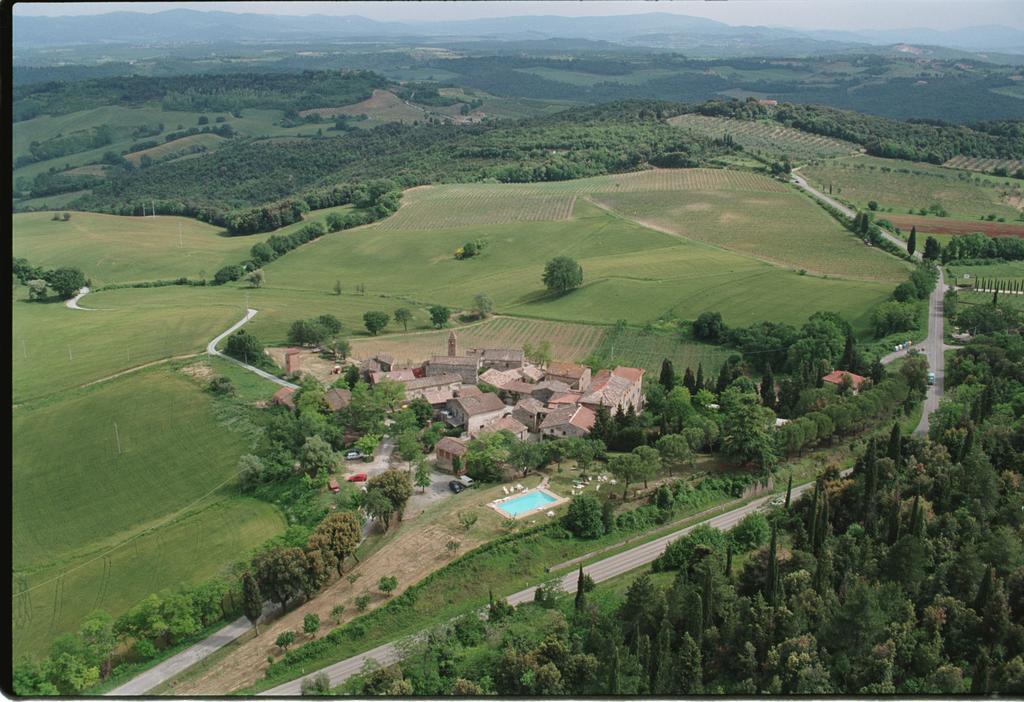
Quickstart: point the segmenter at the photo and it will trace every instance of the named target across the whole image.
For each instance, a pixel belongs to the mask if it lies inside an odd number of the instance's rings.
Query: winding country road
[[[281,386],[293,389],[297,389],[299,386],[284,380],[274,375],[256,367],[238,360],[223,353],[217,350],[217,345],[225,338],[236,331],[253,318],[258,312],[256,309],[248,308],[245,317],[209,342],[206,349],[209,355],[223,358]]]
[[[944,342],[944,296],[947,289],[942,268],[938,265],[938,278],[936,286],[930,296],[928,306],[928,332],[925,341],[913,348],[926,354],[930,370],[935,373],[935,383],[929,386],[925,397],[922,418],[914,432],[917,436],[927,435],[930,427],[930,414],[938,408],[944,389],[945,352],[948,347]],[[811,186],[795,170],[791,175],[795,185],[816,199],[834,208],[848,218],[853,219],[857,213]],[[908,354],[909,349],[889,353],[882,360],[884,365]],[[883,237],[902,248],[906,248],[906,243],[881,227]],[[915,251],[914,256],[918,261],[923,260],[920,251]]]
[[[70,309],[88,311],[96,311],[95,308],[80,307],[79,301],[90,292],[90,288],[86,287],[82,287],[76,295],[65,302],[66,306]]]

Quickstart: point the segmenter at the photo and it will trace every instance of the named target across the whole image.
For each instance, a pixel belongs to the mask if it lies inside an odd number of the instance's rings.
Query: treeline
[[[77,208],[124,214],[141,211],[141,203],[156,200],[158,212],[192,215],[211,222],[215,213],[290,199],[294,194],[342,182],[353,183],[388,177],[402,188],[432,182],[462,182],[494,179],[509,182],[559,180],[634,170],[653,164],[697,165],[730,149],[709,139],[696,138],[668,125],[657,117],[674,114],[670,105],[653,101],[615,104],[570,111],[549,118],[485,125],[387,125],[334,137],[282,142],[236,141],[203,158],[162,163],[140,172],[117,174],[74,203]],[[168,200],[166,193],[175,193],[175,200]]]
[[[976,259],[1024,260],[1024,240],[1016,237],[989,237],[979,233],[955,236],[941,249],[941,261],[945,263]]]
[[[82,287],[87,286],[90,282],[78,267],[61,267],[54,269],[47,269],[32,265],[26,258],[14,257],[12,264],[12,274],[19,283],[29,288],[29,296],[31,300],[46,300],[51,289],[62,299],[68,299],[75,296]],[[70,219],[70,215],[66,214],[59,219],[65,222]],[[54,214],[54,220],[58,219],[58,215]]]
[[[758,105],[755,100],[715,100],[695,107],[695,111],[702,114],[740,119],[772,119],[788,126],[812,133],[841,139],[861,145],[870,154],[886,158],[895,158],[940,164],[957,155],[987,158],[1024,158],[1024,144],[1013,127],[1017,122],[1006,121],[978,129],[962,125],[901,121],[818,105],[802,104],[782,104],[774,108]]]
[[[24,154],[15,159],[14,166],[18,168],[33,163],[61,157],[102,147],[113,142],[114,138],[114,129],[108,125],[102,125],[91,129],[76,131],[66,135],[62,135],[42,141],[32,141],[29,146],[29,154]]]
[[[160,101],[165,110],[196,111],[236,111],[248,108],[299,110],[328,106],[340,106],[359,102],[370,97],[373,89],[386,87],[390,81],[370,71],[305,71],[298,73],[229,73],[168,76],[120,76],[86,80],[23,84],[13,88],[13,121],[27,120],[42,114],[57,115],[108,105],[136,106],[151,101]]]

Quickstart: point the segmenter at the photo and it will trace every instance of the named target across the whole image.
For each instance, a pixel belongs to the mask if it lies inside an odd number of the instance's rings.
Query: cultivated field
[[[906,278],[906,266],[893,257],[867,246],[845,230],[823,210],[797,193],[742,193],[711,190],[706,191],[627,193],[602,193],[591,196],[595,201],[634,221],[665,231],[759,258],[783,267],[819,275],[898,283]]]
[[[669,122],[694,133],[715,138],[730,136],[747,151],[760,155],[773,157],[788,156],[791,161],[800,162],[826,157],[846,155],[860,151],[856,144],[810,133],[787,127],[773,121],[746,121],[692,114],[687,114],[671,118]]]
[[[675,314],[690,320],[707,309],[718,309],[730,323],[747,323],[769,318],[800,323],[813,311],[807,301],[847,314],[855,323],[866,315],[867,307],[886,296],[891,284],[860,280],[828,280],[795,274],[747,256],[643,227],[577,198],[572,218],[564,220],[482,226],[424,232],[387,230],[375,225],[327,236],[267,266],[269,286],[299,290],[328,291],[335,280],[354,283],[366,281],[368,296],[411,297],[425,304],[437,302],[467,309],[477,293],[484,292],[493,297],[498,312],[577,322],[607,324],[623,318],[637,325]],[[545,262],[556,255],[574,256],[584,268],[584,287],[560,298],[546,295],[540,278]],[[452,253],[469,239],[484,238],[488,243],[482,254],[469,260],[457,261]],[[834,227],[832,233],[838,246],[851,238]],[[766,183],[772,190],[783,186],[751,174],[742,174]],[[572,183],[555,183],[552,188],[571,191]],[[391,310],[395,305],[387,301],[377,309]],[[598,178],[583,182],[596,190]],[[813,212],[813,205],[797,200],[800,205]],[[652,176],[664,178],[672,173],[653,172]],[[879,266],[886,267],[888,259],[880,258]]]
[[[936,217],[907,215],[886,215],[885,218],[902,229],[908,231],[914,226],[919,233],[950,235],[966,234],[979,232],[991,237],[1006,236],[1024,237],[1024,222],[997,222],[977,220],[962,220]]]
[[[238,456],[247,450],[252,438],[220,413],[211,397],[187,377],[164,368],[138,372],[84,390],[74,391],[14,410],[12,460],[15,642],[36,653],[52,638],[77,626],[93,609],[102,607],[115,616],[146,594],[207,577],[283,528],[283,521],[272,506],[231,496]]]
[[[976,158],[958,155],[943,164],[944,167],[982,172],[991,172],[998,168],[1004,168],[1007,172],[1012,173],[1020,169],[1024,168],[1024,160],[980,158]]]
[[[1006,185],[996,179],[959,172],[927,164],[862,156],[836,159],[804,167],[801,172],[810,184],[828,193],[830,185],[836,197],[851,202],[861,209],[866,209],[869,201],[876,201],[881,212],[897,214],[912,214],[935,205],[943,207],[951,218],[974,219],[991,214],[1011,220],[1017,217],[1021,194],[1020,185]]]
[[[228,140],[216,134],[206,133],[187,136],[146,149],[125,154],[124,158],[137,167],[140,163],[143,157],[150,157],[154,162],[188,154],[202,152],[217,148]]]

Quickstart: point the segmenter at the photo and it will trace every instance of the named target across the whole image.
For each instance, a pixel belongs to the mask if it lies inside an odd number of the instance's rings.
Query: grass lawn
[[[975,219],[992,213],[1012,222],[1020,211],[1007,201],[1006,197],[1015,193],[1020,197],[1020,185],[1016,190],[990,178],[922,163],[862,156],[835,159],[805,167],[802,172],[812,186],[822,188],[827,193],[831,184],[834,196],[855,204],[858,208],[866,209],[869,201],[874,200],[879,204],[879,218],[885,218],[885,212],[891,208],[892,214],[901,215],[937,204],[945,208],[950,218]]]
[[[443,303],[457,309],[469,307],[476,293],[485,292],[494,299],[496,312],[579,323],[610,323],[623,318],[636,325],[666,317],[692,319],[705,310],[719,310],[728,324],[742,325],[768,318],[799,324],[818,308],[839,311],[861,330],[866,326],[868,308],[888,296],[892,284],[801,276],[747,256],[646,228],[577,199],[571,219],[530,223],[528,227],[513,223],[419,232],[389,230],[373,225],[324,237],[267,266],[268,287],[327,292],[339,278],[345,285],[365,283],[369,295],[406,296],[427,303]],[[546,261],[560,254],[575,257],[584,269],[584,287],[560,297],[547,296],[540,278]],[[458,262],[452,253],[468,240],[482,237],[489,242],[480,256]],[[663,183],[677,174],[653,172]],[[737,174],[765,181],[754,174]]]
[[[272,505],[236,496],[233,486],[237,461],[252,440],[238,414],[233,416],[186,375],[156,367],[14,411],[12,459],[12,542],[16,592],[29,590],[15,602],[15,645],[38,652],[56,635],[77,626],[92,609],[104,608],[116,616],[147,593],[208,577],[283,528],[283,520]]]

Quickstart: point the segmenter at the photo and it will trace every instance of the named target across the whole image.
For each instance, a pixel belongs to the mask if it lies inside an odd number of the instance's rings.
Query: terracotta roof
[[[438,387],[434,388],[429,388],[422,390],[420,396],[432,405],[441,404],[445,403],[453,398],[453,393],[450,387]]]
[[[272,397],[272,402],[284,405],[293,409],[296,407],[293,396],[296,390],[287,387],[283,387],[276,391]]]
[[[494,433],[505,430],[511,432],[517,436],[528,430],[526,426],[511,416],[505,416],[486,425],[479,430],[478,434]]]
[[[455,389],[454,394],[455,397],[466,398],[478,396],[482,395],[483,393],[476,385],[463,385]]]
[[[556,394],[549,398],[548,403],[550,405],[566,405],[564,404],[574,405],[578,403],[582,397],[582,393],[578,392],[566,392]]]
[[[463,442],[456,438],[447,436],[441,438],[435,446],[435,450],[442,450],[454,455],[459,456],[465,455],[469,449]]]
[[[589,431],[595,422],[596,416],[594,412],[587,408],[582,406],[574,406],[572,405],[552,411],[544,420],[541,424],[541,429],[549,429],[558,427],[566,424],[570,424],[585,431]]]
[[[619,404],[622,397],[629,391],[633,384],[627,378],[612,374],[600,375],[592,382],[580,400],[584,403],[612,406]]]
[[[850,376],[852,387],[857,388],[865,382],[866,378],[857,374],[847,371],[835,370],[822,378],[823,382],[841,385],[843,381],[843,376]]]
[[[384,352],[380,352],[375,355],[375,358],[379,361],[387,363],[392,366],[396,358],[392,354]]]
[[[484,360],[516,361],[521,362],[524,358],[524,352],[520,349],[482,349],[476,351]]]
[[[547,365],[547,374],[578,379],[582,377],[588,369],[584,366],[578,364],[563,362],[552,362]]]
[[[469,417],[500,410],[507,407],[495,393],[482,393],[478,395],[465,397],[456,397],[451,402],[458,403],[462,408],[464,413]]]
[[[538,414],[546,411],[545,405],[533,397],[526,397],[518,401],[515,406],[516,409],[521,409],[531,414]]]
[[[397,369],[390,371],[376,371],[370,373],[371,381],[375,384],[385,379],[400,382],[405,382],[416,378],[412,369],[405,368],[403,369]]]
[[[518,380],[514,380],[505,385],[502,389],[518,395],[530,395],[534,389],[536,385]]]
[[[343,388],[330,388],[325,393],[325,400],[332,411],[339,411],[348,405],[351,400],[351,391]]]
[[[430,365],[445,366],[455,366],[459,367],[466,366],[471,366],[475,368],[479,366],[479,358],[475,356],[433,356],[429,362]]]
[[[461,376],[454,373],[443,373],[438,375],[412,379],[405,382],[406,391],[432,388],[455,383],[461,383]]]
[[[640,382],[645,373],[645,369],[618,366],[612,371],[612,375],[624,378],[632,382]]]
[[[520,368],[517,371],[523,379],[533,382],[537,382],[543,379],[544,375],[544,371],[533,365],[529,364],[525,364]]]
[[[516,373],[507,371],[503,371],[496,369],[488,369],[479,376],[479,380],[494,386],[504,389],[506,385],[512,382],[518,377]]]

